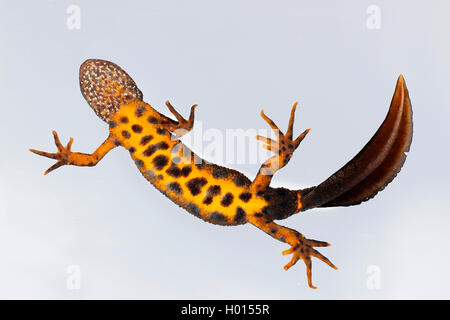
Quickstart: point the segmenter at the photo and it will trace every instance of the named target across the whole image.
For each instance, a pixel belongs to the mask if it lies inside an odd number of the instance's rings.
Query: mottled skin
[[[207,163],[192,152],[179,139],[174,139],[170,132],[158,125],[167,122],[165,118],[160,116],[151,106],[140,101],[136,101],[122,107],[112,118],[110,122],[110,138],[128,150],[137,167],[146,179],[173,201],[198,217],[209,222],[222,225],[235,225],[247,222],[247,214],[252,214],[260,211],[268,204],[261,196],[257,196],[250,188],[250,181],[239,172],[222,167]]]
[[[326,242],[307,239],[300,233],[292,229],[276,224],[274,220],[286,218],[304,209],[302,200],[302,196],[314,196],[313,188],[302,190],[291,190],[283,188],[271,188],[269,185],[275,172],[287,164],[295,150],[306,135],[309,129],[293,139],[294,114],[297,104],[293,106],[287,131],[284,135],[273,122],[261,111],[261,116],[265,119],[277,135],[277,140],[257,136],[257,139],[266,143],[265,148],[276,153],[262,165],[255,179],[252,181],[238,171],[209,163],[197,156],[178,139],[193,128],[195,104],[191,109],[189,119],[185,120],[168,101],[166,105],[178,121],[173,120],[163,115],[144,102],[142,94],[130,76],[114,63],[102,60],[87,60],[80,68],[80,86],[83,95],[99,117],[109,124],[109,136],[98,149],[91,154],[77,153],[71,151],[72,137],[66,147],[62,146],[56,133],[53,132],[58,153],[49,153],[31,149],[34,153],[58,160],[56,164],[49,168],[45,174],[63,165],[94,166],[113,148],[120,146],[128,150],[137,167],[146,179],[171,200],[192,214],[210,223],[227,226],[243,224],[249,222],[273,237],[290,245],[290,249],[283,251],[283,254],[294,254],[291,260],[285,267],[286,271],[301,258],[306,264],[309,287],[313,288],[311,277],[311,257],[316,257],[336,269],[334,265],[314,248],[328,246]]]

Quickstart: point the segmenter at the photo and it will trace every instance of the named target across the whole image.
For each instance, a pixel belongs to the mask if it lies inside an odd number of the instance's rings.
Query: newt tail
[[[73,137],[65,147],[60,142],[57,133],[53,131],[57,152],[51,153],[30,149],[34,153],[58,161],[45,172],[46,174],[64,165],[94,166],[111,150],[119,146],[126,149],[142,175],[154,186],[171,200],[193,215],[210,223],[227,226],[250,223],[276,239],[291,245],[283,254],[293,254],[291,261],[283,268],[288,269],[301,259],[306,263],[308,285],[313,288],[311,272],[311,258],[316,257],[336,269],[332,263],[314,248],[330,246],[327,242],[308,239],[298,231],[279,225],[275,221],[312,208],[357,205],[372,198],[393,180],[403,165],[412,140],[412,109],[404,78],[399,76],[388,114],[378,130],[364,148],[344,166],[319,185],[305,189],[293,190],[269,187],[271,180],[276,171],[287,165],[293,154],[310,130],[305,130],[295,138],[293,131],[294,119],[297,103],[292,107],[288,128],[284,134],[275,123],[261,111],[261,116],[276,133],[276,139],[257,136],[274,155],[264,162],[253,181],[238,171],[210,163],[200,158],[180,141],[181,137],[193,128],[196,105],[191,106],[189,118],[185,119],[167,100],[166,105],[176,120],[165,116],[143,100],[143,95],[131,77],[116,64],[105,60],[89,59],[80,66],[80,87],[83,96],[97,115],[109,125],[109,137],[91,154],[71,152]]]

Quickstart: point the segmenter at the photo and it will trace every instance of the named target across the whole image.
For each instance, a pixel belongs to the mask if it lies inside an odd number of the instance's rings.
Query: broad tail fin
[[[396,176],[401,169],[406,159],[406,152],[409,152],[413,131],[412,110],[408,92],[403,76],[400,74],[387,116],[373,137],[355,157],[321,184],[317,186],[299,191],[302,196],[302,211],[316,207],[350,206],[359,204],[372,198],[380,191],[384,189]]]

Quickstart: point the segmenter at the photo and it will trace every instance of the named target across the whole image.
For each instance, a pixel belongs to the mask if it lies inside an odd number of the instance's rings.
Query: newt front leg
[[[70,139],[66,147],[62,145],[56,132],[57,131],[53,131],[54,140],[57,147],[58,151],[57,153],[50,153],[33,149],[28,150],[39,155],[53,159],[58,160],[55,164],[45,171],[44,175],[64,165],[87,166],[95,166],[109,151],[118,146],[115,142],[111,135],[91,154],[80,153],[71,151],[71,147],[73,142],[73,138]]]
[[[169,101],[166,101],[166,105],[171,112],[176,118],[178,121],[171,120],[169,124],[163,124],[162,127],[171,131],[175,133],[175,137],[174,138],[178,139],[192,130],[194,121],[194,114],[197,103],[191,107],[190,114],[188,120],[184,119],[184,117],[179,114]]]
[[[307,273],[308,283],[311,288],[316,289],[316,287],[312,283],[312,264],[311,257],[315,257],[321,260],[333,268],[337,270],[337,267],[327,258],[317,251],[314,247],[326,247],[330,245],[329,243],[305,238],[302,234],[297,231],[277,224],[271,220],[264,217],[259,217],[251,216],[248,221],[274,238],[278,240],[290,244],[291,248],[283,251],[282,255],[293,254],[292,258],[289,263],[284,266],[284,269],[287,270],[294,265],[301,259],[305,262]]]

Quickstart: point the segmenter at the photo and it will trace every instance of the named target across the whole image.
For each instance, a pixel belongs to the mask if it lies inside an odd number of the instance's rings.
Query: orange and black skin
[[[113,148],[120,146],[128,150],[138,169],[146,179],[171,200],[192,214],[210,223],[227,226],[243,224],[249,222],[276,239],[286,243],[291,247],[282,254],[293,254],[292,260],[283,268],[288,269],[301,259],[305,262],[309,286],[313,288],[311,277],[311,256],[323,261],[333,268],[337,269],[331,262],[314,248],[329,246],[327,242],[308,239],[295,230],[279,225],[273,221],[287,218],[296,213],[317,207],[346,206],[356,205],[373,197],[392,181],[403,165],[412,140],[412,111],[407,89],[403,77],[399,77],[387,117],[373,137],[360,153],[334,174],[318,186],[299,190],[291,190],[284,188],[273,188],[269,186],[275,172],[285,166],[309,130],[305,131],[294,140],[293,131],[294,115],[297,103],[293,106],[287,131],[284,135],[270,118],[261,112],[263,118],[276,133],[277,140],[257,136],[274,155],[264,163],[253,181],[238,171],[206,162],[183,145],[179,138],[193,127],[195,104],[191,109],[189,119],[185,120],[170,103],[165,103],[178,121],[173,120],[163,115],[143,101],[143,95],[129,75],[114,63],[102,60],[87,60],[80,66],[80,86],[82,94],[97,115],[109,125],[109,137],[91,154],[71,152],[72,137],[65,148],[60,142],[57,135],[53,130],[58,153],[49,153],[30,149],[36,154],[58,160],[55,164],[47,170],[45,174],[63,165],[94,166]]]

